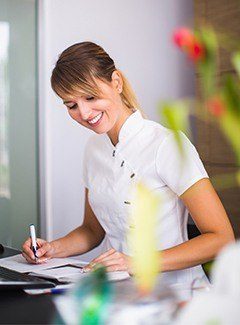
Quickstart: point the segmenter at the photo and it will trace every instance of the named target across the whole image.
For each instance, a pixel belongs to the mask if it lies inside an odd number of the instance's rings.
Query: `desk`
[[[54,316],[56,312],[56,310],[50,295],[30,296],[26,294],[23,290],[17,290],[9,291],[0,290],[0,324],[49,324],[53,323]],[[11,256],[19,253],[20,251],[9,248],[4,247],[4,252],[0,254],[0,258]]]
[[[0,324],[51,324],[56,323],[56,319],[57,312],[53,300],[53,296],[49,295],[44,295],[32,296],[28,295],[23,291],[6,291],[4,292],[0,290]],[[174,317],[173,308],[177,307],[180,301],[190,299],[192,292],[190,287],[183,287],[177,285],[173,287],[164,284],[159,276],[159,282],[155,287],[155,297],[158,297],[159,301],[159,313],[157,317],[163,317],[163,319]],[[116,310],[110,317],[115,317],[115,312],[119,312],[118,307],[121,306],[127,306],[128,302],[132,302],[135,295],[135,285],[131,278],[121,281],[117,281],[113,283],[113,287]],[[10,250],[5,250],[5,257],[20,252],[9,249]],[[56,324],[60,324],[60,315],[59,320]],[[175,294],[180,295],[176,298]],[[141,305],[135,304],[136,307]]]

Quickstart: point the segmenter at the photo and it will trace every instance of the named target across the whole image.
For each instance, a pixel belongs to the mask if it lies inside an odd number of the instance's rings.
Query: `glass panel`
[[[9,103],[8,80],[8,60],[9,52],[8,54],[9,42],[9,22],[0,22],[0,76],[0,197],[5,198],[10,198],[9,177],[9,164],[8,141],[7,131],[8,119],[8,107]]]
[[[28,235],[28,224],[35,223],[37,227],[38,216],[38,189],[37,142],[37,90],[37,64],[36,55],[37,51],[36,42],[36,0],[0,0],[0,242],[12,246],[20,248],[23,241]]]

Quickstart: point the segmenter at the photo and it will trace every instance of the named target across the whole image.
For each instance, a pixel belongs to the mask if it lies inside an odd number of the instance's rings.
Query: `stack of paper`
[[[7,258],[0,259],[0,266],[17,271],[23,273],[29,273],[37,276],[59,280],[61,282],[75,282],[79,278],[82,273],[81,270],[84,265],[89,263],[82,261],[75,258],[56,258],[50,259],[46,262],[41,264],[31,264],[26,261],[20,253],[19,255],[15,255]]]
[[[43,277],[47,279],[54,279],[59,281],[60,282],[65,283],[69,283],[76,282],[85,275],[88,273],[85,273],[81,272],[81,268],[69,266],[64,266],[62,267],[50,269],[46,269],[38,272],[31,272],[30,275],[38,276],[39,277]]]
[[[23,256],[20,254],[5,258],[0,259],[0,266],[1,266],[23,273],[28,273],[32,275],[49,279],[54,279],[60,282],[67,283],[75,282],[82,277],[86,275],[81,271],[83,266],[90,262],[83,261],[75,256],[67,258],[54,258],[50,259],[46,262],[41,264],[31,264],[27,262]],[[117,281],[129,278],[129,274],[126,272],[111,272],[107,274],[110,281]]]

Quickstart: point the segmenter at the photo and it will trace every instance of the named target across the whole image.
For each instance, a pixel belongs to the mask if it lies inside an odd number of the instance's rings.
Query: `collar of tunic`
[[[118,149],[124,145],[127,141],[131,139],[143,128],[144,124],[144,119],[142,116],[141,112],[138,110],[136,110],[129,116],[122,126],[120,130],[118,138],[119,138],[119,142],[114,146],[109,138],[107,134],[105,134],[107,141],[110,145],[112,150],[113,149]]]
[[[136,110],[135,112],[130,115],[122,126],[119,133],[119,143],[124,142],[134,135],[140,131],[143,126],[144,122],[144,120],[139,110]]]

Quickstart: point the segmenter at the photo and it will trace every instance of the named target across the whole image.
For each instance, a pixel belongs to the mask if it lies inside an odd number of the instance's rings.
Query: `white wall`
[[[115,61],[117,67],[125,73],[130,81],[138,97],[142,107],[150,118],[158,120],[156,109],[157,102],[161,99],[171,99],[194,94],[194,78],[192,69],[188,65],[180,52],[172,45],[171,36],[174,28],[183,24],[191,24],[193,11],[192,0],[92,0],[44,0],[40,2],[39,18],[40,38],[39,56],[40,60],[40,134],[42,195],[41,199],[42,215],[42,234],[49,239],[63,235],[73,228],[81,224],[83,213],[83,187],[81,179],[82,159],[83,150],[89,133],[70,119],[60,100],[52,93],[49,80],[53,66],[59,54],[67,47],[74,43],[89,40],[97,43],[103,47]]]

